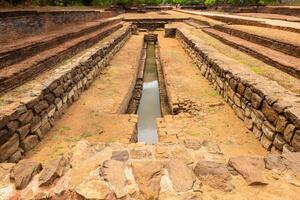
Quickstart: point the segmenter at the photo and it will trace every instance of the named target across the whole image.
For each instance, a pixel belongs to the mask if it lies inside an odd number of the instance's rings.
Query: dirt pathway
[[[124,112],[126,111],[128,102],[131,96],[132,90],[135,84],[138,60],[143,42],[143,36],[132,36],[117,54],[113,58],[107,68],[93,83],[88,90],[86,90],[79,100],[72,105],[50,131],[34,150],[30,151],[26,157],[43,162],[64,153],[74,146],[74,144],[80,140],[87,140],[91,142],[117,142],[129,143],[132,136],[135,131],[137,119],[135,115],[125,115]]]
[[[181,116],[166,117],[165,121],[166,129],[172,135],[176,131],[177,137],[183,135],[183,137],[193,137],[201,139],[211,140],[217,142],[228,156],[243,154],[265,154],[266,152],[252,134],[238,118],[222,98],[213,88],[206,79],[202,77],[197,67],[183,50],[179,42],[175,39],[165,38],[160,33],[159,38],[161,57],[164,68],[167,88],[171,94],[171,100],[177,98],[189,100],[200,109],[200,112],[195,114],[197,118]],[[169,140],[168,135],[164,140]]]

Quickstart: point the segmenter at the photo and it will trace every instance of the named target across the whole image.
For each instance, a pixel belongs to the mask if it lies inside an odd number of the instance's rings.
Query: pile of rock
[[[227,192],[236,191],[236,182],[232,179],[240,174],[245,180],[248,185],[265,185],[269,183],[264,177],[265,171],[276,170],[281,173],[288,169],[292,170],[296,175],[300,176],[300,153],[292,152],[281,155],[269,155],[265,157],[255,156],[239,156],[231,158],[227,161],[217,144],[207,141],[202,142],[189,139],[182,144],[168,143],[159,143],[155,145],[147,145],[139,143],[126,145],[119,143],[106,144],[102,143],[92,145],[86,141],[80,141],[66,158],[62,156],[50,161],[44,165],[32,160],[21,160],[18,164],[4,163],[0,164],[0,174],[1,180],[0,199],[12,199],[112,199],[202,199],[206,186],[218,191]]]

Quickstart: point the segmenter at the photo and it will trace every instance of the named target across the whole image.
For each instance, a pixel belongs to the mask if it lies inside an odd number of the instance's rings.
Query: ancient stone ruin
[[[56,10],[4,11],[0,13],[0,200],[85,199],[91,200],[112,199],[145,199],[188,200],[205,199],[300,199],[300,13],[300,9],[290,8],[257,8],[256,13],[246,10],[235,10],[231,13],[224,12],[194,11],[169,7],[150,7],[142,12],[119,13],[115,11],[91,10]]]

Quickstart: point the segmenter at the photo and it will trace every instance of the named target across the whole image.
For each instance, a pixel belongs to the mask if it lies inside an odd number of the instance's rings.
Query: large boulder
[[[132,167],[135,179],[138,184],[140,191],[140,199],[146,200],[151,199],[158,199],[159,195],[160,187],[160,182],[162,175],[162,169],[163,167],[161,163],[157,161],[141,161],[139,162],[134,162],[132,163]]]
[[[42,167],[40,163],[32,160],[27,159],[23,159],[25,160],[22,160],[17,164],[13,167],[12,174],[12,178],[14,179],[15,183],[16,189],[23,189],[28,185],[31,180],[33,176],[40,172],[42,169]]]
[[[169,173],[170,178],[172,182],[174,190],[178,192],[185,192],[191,189],[192,189],[196,177],[195,176],[193,173],[192,169],[186,165],[184,161],[180,160],[170,160],[167,164],[167,169]]]
[[[246,181],[248,185],[263,185],[267,184],[262,175],[262,171],[265,169],[265,165],[264,160],[262,157],[250,156],[236,156],[238,157],[233,157],[229,159],[228,164],[241,174]]]
[[[225,164],[219,163],[213,161],[199,160],[194,169],[194,172],[198,178],[211,187],[215,189],[218,189],[224,191],[231,191],[235,188],[234,187],[231,182],[232,177],[230,173]]]
[[[291,169],[300,179],[300,152],[287,152],[289,153],[285,153],[281,156],[283,156],[284,162],[290,170]]]
[[[105,181],[109,182],[117,197],[117,198],[121,198],[125,196],[126,194],[125,185],[126,187],[126,179],[124,169],[125,171],[125,166],[123,162],[115,160],[107,160],[106,162],[105,160],[100,170],[100,174],[104,179]]]
[[[62,156],[61,156],[58,158],[47,162],[39,177],[39,186],[48,186],[52,184],[56,178],[62,177],[65,172],[67,164],[67,160]]]

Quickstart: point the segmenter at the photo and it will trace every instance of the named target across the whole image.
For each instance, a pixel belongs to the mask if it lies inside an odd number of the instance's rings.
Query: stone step
[[[261,60],[266,63],[271,65],[297,78],[300,78],[300,59],[283,53],[269,48],[261,45],[257,44],[251,42],[228,34],[214,29],[212,28],[204,28],[203,31],[216,38],[224,43],[242,51],[251,55]]]
[[[213,28],[217,30],[240,38],[266,47],[286,54],[300,58],[300,46],[298,46],[294,44],[288,43],[258,35],[244,31],[232,28],[229,26],[220,25],[213,26]]]
[[[3,45],[0,49],[0,69],[10,65],[14,64],[43,51],[50,49],[62,43],[82,36],[93,32],[112,24],[119,23],[122,19],[118,17],[113,18],[94,21],[79,25],[75,27],[68,27],[52,32],[30,37],[20,40],[16,41],[12,44],[7,45]]]
[[[27,59],[13,65],[8,66],[4,68],[0,69],[0,93],[4,93],[4,92],[16,87],[31,79],[40,73],[73,56],[86,48],[90,47],[103,38],[122,27],[123,23],[119,23],[108,26],[96,31],[82,36],[65,42],[60,44],[53,48],[42,52]]]

